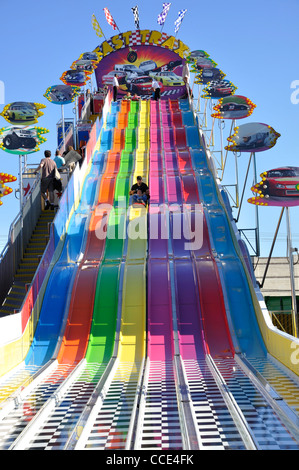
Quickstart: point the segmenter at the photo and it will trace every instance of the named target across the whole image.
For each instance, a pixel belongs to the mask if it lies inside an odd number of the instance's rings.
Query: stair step
[[[27,291],[25,285],[31,283],[36,271],[49,239],[49,227],[55,216],[55,211],[42,211],[38,220],[35,228],[28,243],[18,269],[14,277],[14,281],[0,309],[0,317],[2,317],[13,314],[15,310],[18,311],[23,303]]]
[[[14,302],[13,300],[9,299],[6,300],[8,301],[5,301],[1,307],[1,308],[6,307],[12,309],[16,309],[20,307],[22,303],[22,301],[20,302],[21,301]]]
[[[31,266],[36,265],[34,266],[38,265],[39,261],[37,258],[23,258],[21,261],[20,266],[21,264],[28,265],[33,265]]]
[[[18,273],[20,274],[16,274],[15,277],[18,280],[22,280],[26,283],[31,283],[33,275],[32,277],[32,275],[28,275],[28,273]]]
[[[38,256],[34,257],[30,256],[24,256],[22,260],[21,259],[21,263],[26,263],[26,264],[30,263],[35,264],[35,263],[39,263],[40,259]]]
[[[19,295],[15,293],[10,293],[6,299],[9,300],[13,301],[14,302],[22,302],[24,298],[24,293],[23,295],[19,294]]]
[[[1,318],[12,314],[14,313],[14,310],[10,308],[2,308],[1,306],[0,311],[0,316]]]

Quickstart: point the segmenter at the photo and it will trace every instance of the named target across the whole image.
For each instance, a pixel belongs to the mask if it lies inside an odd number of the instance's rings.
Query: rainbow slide
[[[0,449],[91,449],[192,450],[299,449],[299,386],[296,367],[290,361],[288,352],[293,339],[272,327],[248,264],[245,248],[238,236],[225,203],[225,194],[217,182],[213,164],[189,101],[126,101],[111,103],[108,97],[101,124],[97,122],[90,148],[90,161],[77,180],[74,174],[71,185],[80,187],[78,199],[70,201],[58,217],[64,218],[64,231],[55,226],[52,258],[33,307],[34,319],[28,321],[29,334],[24,326],[20,340],[0,345],[1,357],[7,357],[17,343],[19,351],[17,358],[2,362],[0,382]],[[139,174],[149,183],[151,196],[148,208],[135,208],[130,205],[129,189]]]

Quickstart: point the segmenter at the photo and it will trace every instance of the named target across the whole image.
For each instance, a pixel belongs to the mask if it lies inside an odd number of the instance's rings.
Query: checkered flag
[[[158,15],[158,19],[157,20],[158,24],[162,25],[164,24],[169,10],[171,5],[171,3],[163,3],[163,8],[162,13]]]
[[[94,14],[92,16],[92,24],[93,28],[95,31],[98,37],[100,37],[100,38],[104,36],[103,32]]]
[[[187,9],[183,9],[185,10],[180,10],[178,14],[178,17],[174,24],[175,24],[175,33],[177,33],[179,29],[184,17],[186,12],[187,12]]]
[[[130,9],[132,10],[134,16],[134,20],[136,28],[136,29],[140,29],[139,22],[139,15],[138,6],[136,6]]]
[[[117,28],[117,26],[113,18],[108,9],[109,8],[105,8],[103,9],[106,17],[106,19],[109,25],[111,25],[114,30],[118,29]]]

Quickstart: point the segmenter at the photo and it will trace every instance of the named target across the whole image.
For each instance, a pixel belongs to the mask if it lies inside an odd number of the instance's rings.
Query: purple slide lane
[[[168,257],[168,240],[166,236],[162,237],[162,232],[166,223],[166,219],[159,207],[165,202],[164,195],[164,183],[161,151],[159,109],[156,103],[151,103],[151,140],[149,174],[149,186],[151,195],[149,209],[149,229],[150,233],[148,251],[148,356],[151,362],[161,362],[163,365],[161,370],[166,370],[166,363],[172,362],[174,353],[173,346],[173,334],[172,313],[171,294]]]
[[[181,237],[172,240],[173,244],[174,266],[176,291],[178,327],[181,355],[183,359],[198,359],[202,357],[205,351],[215,357],[231,356],[234,352],[227,321],[222,291],[217,267],[211,249],[207,224],[203,216],[202,235],[202,245],[195,250],[191,251],[185,248],[186,239],[183,232]],[[185,203],[194,204],[200,204],[196,180],[192,166],[189,150],[181,148],[173,152],[173,146],[171,156],[171,166],[167,181],[168,200],[181,205]],[[183,215],[173,213],[171,224],[175,224],[174,217],[180,217],[183,226]],[[178,135],[175,128],[173,135]],[[172,226],[170,234],[174,233]]]

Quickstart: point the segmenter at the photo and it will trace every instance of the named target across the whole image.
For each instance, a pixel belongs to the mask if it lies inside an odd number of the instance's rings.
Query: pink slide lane
[[[171,294],[169,270],[168,253],[168,237],[164,235],[166,234],[166,219],[161,208],[164,202],[164,186],[163,169],[160,145],[159,110],[153,106],[151,108],[151,141],[150,158],[149,181],[150,193],[151,195],[149,209],[149,234],[148,257],[148,356],[151,362],[160,362],[165,364],[172,361],[174,352],[173,349],[173,330],[172,317]]]

